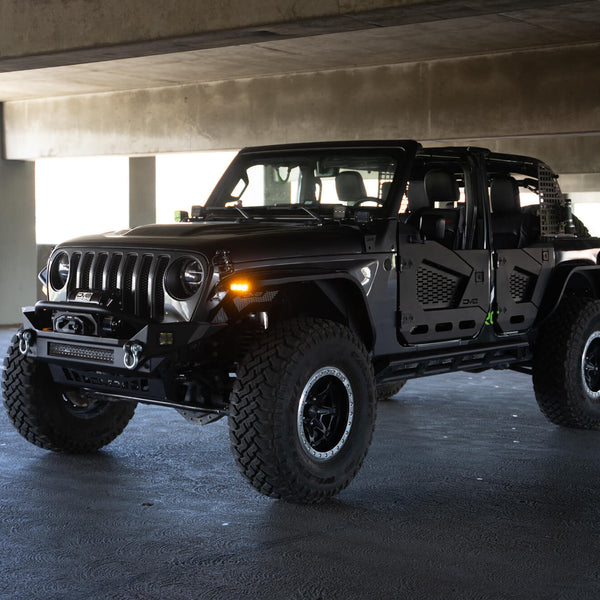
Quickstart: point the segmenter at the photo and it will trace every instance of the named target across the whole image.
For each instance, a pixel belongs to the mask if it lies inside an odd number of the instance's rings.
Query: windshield
[[[230,168],[207,202],[207,207],[236,207],[240,208],[263,207],[301,207],[312,210],[338,205],[353,207],[359,206],[376,210],[384,205],[398,165],[397,157],[377,151],[367,151],[362,149],[354,151],[315,151],[298,154],[283,153],[261,157],[240,155]]]

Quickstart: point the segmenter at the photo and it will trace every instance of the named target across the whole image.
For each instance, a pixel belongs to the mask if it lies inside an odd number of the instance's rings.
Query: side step
[[[457,371],[483,370],[489,368],[504,369],[511,368],[515,365],[515,370],[527,372],[523,367],[523,363],[530,361],[532,357],[531,350],[527,341],[516,344],[497,344],[461,350],[443,351],[422,351],[408,355],[404,358],[393,360],[384,365],[376,374],[376,383],[380,384],[420,377]],[[516,368],[517,362],[520,366]]]

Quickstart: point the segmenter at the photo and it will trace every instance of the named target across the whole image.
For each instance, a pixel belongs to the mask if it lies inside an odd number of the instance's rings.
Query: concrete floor
[[[309,600],[397,598],[418,599],[545,599],[598,598],[600,594],[600,433],[564,430],[549,424],[537,410],[529,377],[508,372],[492,372],[480,375],[458,374],[409,382],[394,401],[380,405],[373,445],[362,469],[350,487],[324,507],[293,506],[257,495],[240,477],[230,454],[226,420],[202,428],[189,425],[173,410],[140,406],[131,424],[114,443],[93,457],[55,455],[28,444],[14,431],[3,411],[0,415],[0,599],[14,600],[251,598]],[[0,330],[0,350],[4,353],[10,335]]]

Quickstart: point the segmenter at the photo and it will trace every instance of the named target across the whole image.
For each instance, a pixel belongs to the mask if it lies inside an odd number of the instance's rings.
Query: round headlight
[[[204,277],[204,272],[201,263],[196,259],[191,259],[184,262],[181,268],[180,277],[181,284],[185,294],[190,296],[196,293],[201,287]]]
[[[204,269],[202,264],[197,258],[182,258],[175,261],[168,269],[165,278],[166,289],[169,295],[179,300],[185,300],[191,297],[201,289],[204,279]]]
[[[55,290],[62,290],[68,281],[70,268],[69,257],[64,251],[55,256],[52,262],[50,273],[50,283]]]

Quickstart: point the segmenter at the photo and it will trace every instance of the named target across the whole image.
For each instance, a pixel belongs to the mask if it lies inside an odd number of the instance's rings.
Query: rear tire
[[[543,414],[555,424],[571,428],[590,429],[600,429],[600,301],[587,298],[565,298],[551,317],[544,325],[535,344],[533,367],[533,383],[537,401]]]
[[[360,468],[370,443],[374,426],[376,407],[372,367],[363,344],[349,329],[337,323],[316,319],[296,319],[282,323],[255,345],[239,366],[231,397],[229,421],[231,445],[240,471],[253,487],[265,495],[294,502],[313,503],[322,502],[346,488]]]
[[[77,391],[62,393],[53,382],[47,365],[22,355],[19,350],[19,339],[14,335],[5,359],[1,385],[4,404],[11,421],[19,433],[31,443],[48,450],[75,453],[87,453],[95,451],[111,442],[123,431],[135,412],[136,403],[126,401],[88,400]]]

